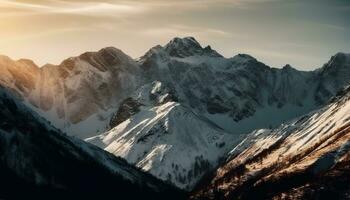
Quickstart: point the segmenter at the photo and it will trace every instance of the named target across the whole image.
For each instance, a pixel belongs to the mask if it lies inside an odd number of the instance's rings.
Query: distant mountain
[[[151,80],[157,80],[172,86],[178,95],[179,102],[188,105],[196,112],[207,117],[226,130],[232,133],[247,133],[257,128],[265,128],[277,126],[281,123],[297,117],[323,105],[340,89],[350,83],[350,55],[339,53],[332,57],[330,61],[321,68],[311,72],[299,71],[287,65],[281,69],[270,68],[249,55],[240,54],[231,58],[224,58],[210,48],[203,48],[192,38],[176,38],[163,47],[159,46],[153,48],[142,57],[139,61],[146,77]],[[179,49],[177,53],[174,49]]]
[[[175,38],[166,45],[153,47],[140,58],[136,60],[132,59],[119,50],[111,47],[95,52],[90,52],[65,60],[59,66],[47,65],[39,68],[32,61],[26,60],[14,61],[4,56],[0,58],[0,84],[8,87],[23,100],[24,104],[37,112],[55,126],[68,134],[84,139],[128,160],[138,166],[164,180],[168,180],[182,188],[190,189],[209,170],[216,167],[219,160],[227,154],[229,147],[241,139],[241,135],[260,128],[272,128],[325,105],[336,92],[350,83],[350,54],[339,53],[334,56],[322,67],[313,71],[299,71],[288,65],[280,69],[272,68],[245,54],[239,54],[231,58],[225,58],[209,46],[203,47],[192,37]],[[205,167],[198,167],[198,163],[204,163]]]
[[[350,147],[350,87],[342,91],[326,106],[272,130],[257,130],[248,135],[230,152],[230,158],[215,171],[210,178],[202,182],[192,195],[192,199],[350,199],[350,193]]]
[[[9,58],[4,56],[0,57],[0,84],[5,85],[21,96],[27,105],[51,122],[54,126],[71,135],[84,138],[95,135],[99,132],[103,132],[108,124],[109,116],[115,111],[115,107],[135,89],[139,85],[137,76],[140,70],[137,63],[128,56],[116,48],[109,47],[96,52],[88,52],[83,54],[78,57],[73,57],[64,61],[59,65],[46,65],[40,68],[31,61],[27,60],[14,61]]]
[[[28,109],[20,102],[10,94],[4,88],[0,88],[0,185],[0,199],[70,199],[79,198],[88,199],[109,198],[113,196],[131,199],[138,199],[142,198],[151,199],[182,199],[184,197],[182,192],[151,176],[130,165],[124,160],[116,157],[92,145],[79,140],[67,137],[51,126],[43,119]]]

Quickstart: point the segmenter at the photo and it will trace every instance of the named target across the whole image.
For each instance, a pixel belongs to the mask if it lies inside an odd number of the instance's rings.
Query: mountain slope
[[[60,133],[57,129],[53,128],[43,119],[34,114],[15,98],[4,89],[0,87],[0,178],[0,198],[10,199],[29,198],[41,199],[84,198],[90,199],[101,198],[106,198],[116,194],[131,199],[147,198],[158,199],[170,198],[177,199],[183,198],[182,192],[172,188],[166,184],[130,165],[124,160],[116,157],[94,146],[79,140],[70,138]]]
[[[231,151],[229,160],[215,172],[210,183],[201,185],[193,195],[194,199],[307,199],[345,199],[350,198],[350,189],[349,185],[350,175],[350,86],[334,98],[330,104],[321,109],[304,116],[287,124],[282,125],[274,130],[258,130],[250,134],[238,145]]]
[[[121,101],[129,95],[138,85],[138,79],[139,69],[136,62],[116,48],[108,47],[96,52],[87,52],[77,57],[73,57],[65,60],[59,65],[46,65],[40,68],[31,61],[24,60],[14,61],[6,57],[0,57],[0,83],[6,86],[23,98],[26,104],[48,120],[56,127],[63,131],[81,138],[92,136],[99,132],[103,132],[108,126],[106,123]]]
[[[122,157],[137,166],[163,180],[169,181],[182,188],[187,189],[191,189],[202,176],[209,170],[216,167],[221,156],[228,152],[228,147],[230,147],[238,141],[239,137],[227,133],[205,118],[194,113],[189,109],[174,101],[176,97],[170,90],[160,82],[155,82],[141,88],[133,97],[122,104],[122,108],[128,107],[127,110],[122,109],[125,113],[118,112],[120,117],[126,116],[124,121],[120,120],[116,127],[105,133],[99,136],[86,140],[97,145],[114,154]]]

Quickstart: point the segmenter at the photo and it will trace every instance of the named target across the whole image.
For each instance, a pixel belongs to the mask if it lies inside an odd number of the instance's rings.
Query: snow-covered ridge
[[[211,183],[196,194],[205,195],[209,195],[213,190],[208,189],[214,187],[221,190],[221,195],[223,195],[228,199],[234,195],[238,196],[243,194],[245,198],[268,198],[286,196],[299,199],[308,192],[313,195],[316,195],[314,189],[319,190],[323,188],[316,184],[341,184],[343,181],[348,182],[350,178],[346,175],[349,171],[350,151],[349,145],[350,137],[350,86],[342,91],[333,99],[329,105],[283,125],[276,129],[270,130],[257,130],[248,135],[230,152],[230,156],[226,163],[217,170]],[[328,186],[330,190],[339,191],[341,195],[346,193],[341,189],[334,186]],[[284,188],[273,188],[273,184],[284,184]],[[251,191],[240,192],[241,187],[250,188]],[[263,193],[259,193],[258,188],[265,188]],[[345,176],[340,179],[339,176]]]
[[[65,132],[82,138],[92,136],[99,132],[103,132],[108,126],[108,122],[110,117],[124,98],[139,85],[139,71],[138,64],[132,59],[121,51],[112,47],[108,47],[96,52],[88,52],[76,57],[72,57],[64,61],[59,65],[46,65],[40,68],[31,62],[26,61],[12,61],[10,58],[0,59],[0,84],[9,87],[15,92],[22,96],[27,105],[51,122],[55,126]]]
[[[56,192],[60,192],[61,197],[72,197],[77,194],[83,197],[105,197],[116,192],[123,196],[127,195],[133,199],[141,196],[162,199],[170,193],[181,198],[181,192],[174,189],[168,185],[145,173],[135,167],[130,165],[124,160],[106,152],[93,145],[84,142],[64,135],[54,128],[44,119],[38,116],[35,112],[31,111],[4,88],[0,88],[0,115],[1,119],[0,126],[0,172],[1,176],[0,185],[2,189],[0,192],[0,196],[12,199],[27,195],[26,198],[43,198]]]
[[[169,89],[163,86],[161,82],[156,82],[146,85],[141,91],[137,91],[133,98],[140,103],[131,105],[138,105],[138,111],[109,131],[101,135],[86,140],[103,148],[107,151],[124,158],[137,166],[163,180],[172,182],[179,187],[190,190],[207,171],[216,167],[220,158],[227,153],[230,147],[238,141],[239,136],[229,134],[205,118],[194,113],[188,108],[172,100],[175,98],[169,98]]]
[[[168,50],[169,46],[178,49],[184,49],[190,51],[201,48],[193,38],[176,38],[164,46],[157,46],[145,54],[139,61],[146,77],[152,81],[157,80],[172,86],[178,95],[179,101],[188,106],[196,112],[201,113],[226,130],[232,133],[247,133],[255,129],[262,128],[275,127],[282,123],[318,108],[326,103],[336,92],[349,83],[350,77],[350,63],[347,54],[338,53],[325,66],[318,70],[306,72],[297,70],[288,65],[281,69],[271,68],[260,62],[250,55],[240,54],[230,58],[225,58],[221,56],[212,56],[200,53],[189,53],[184,56],[171,55]],[[270,118],[264,117],[271,114]]]
[[[164,46],[164,49],[170,56],[175,57],[184,58],[186,57],[198,55],[203,56],[218,57],[222,57],[221,55],[214,50],[212,50],[210,46],[203,48],[202,47],[193,37],[189,37],[181,38],[175,37],[177,38],[172,39],[169,43]]]

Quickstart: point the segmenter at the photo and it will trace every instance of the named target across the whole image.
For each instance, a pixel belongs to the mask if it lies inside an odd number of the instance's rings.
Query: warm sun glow
[[[238,53],[246,53],[254,55],[259,59],[274,67],[280,67],[288,63],[299,69],[312,69],[320,66],[325,62],[327,57],[339,51],[349,51],[350,34],[349,25],[349,2],[337,0],[330,3],[325,0],[318,1],[312,0],[307,2],[300,0],[293,1],[271,0],[222,0],[214,1],[184,0],[168,2],[157,0],[114,0],[94,1],[76,0],[72,1],[64,0],[0,0],[0,54],[8,55],[16,59],[24,57],[34,59],[38,64],[42,65],[48,62],[57,64],[67,57],[91,50],[96,50],[108,46],[114,46],[124,51],[135,58],[144,54],[149,48],[158,44],[164,44],[176,36],[195,36],[201,43],[209,44],[228,58]],[[329,13],[326,17],[323,13]],[[311,8],[314,12],[310,13]]]

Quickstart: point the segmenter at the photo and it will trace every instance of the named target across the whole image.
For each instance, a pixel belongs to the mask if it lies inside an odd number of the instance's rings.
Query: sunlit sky
[[[141,56],[150,48],[158,44],[164,45],[174,37],[193,36],[204,46],[210,45],[224,56],[231,57],[239,53],[246,53],[273,67],[281,67],[288,63],[299,69],[308,70],[322,66],[333,55],[337,52],[350,52],[350,0],[180,0],[175,1],[165,0],[60,0],[0,0],[0,54],[7,55],[15,59],[24,58],[30,58],[40,65],[48,63],[58,64],[65,58],[78,55],[86,51],[94,51],[107,46],[115,46],[134,58]]]

